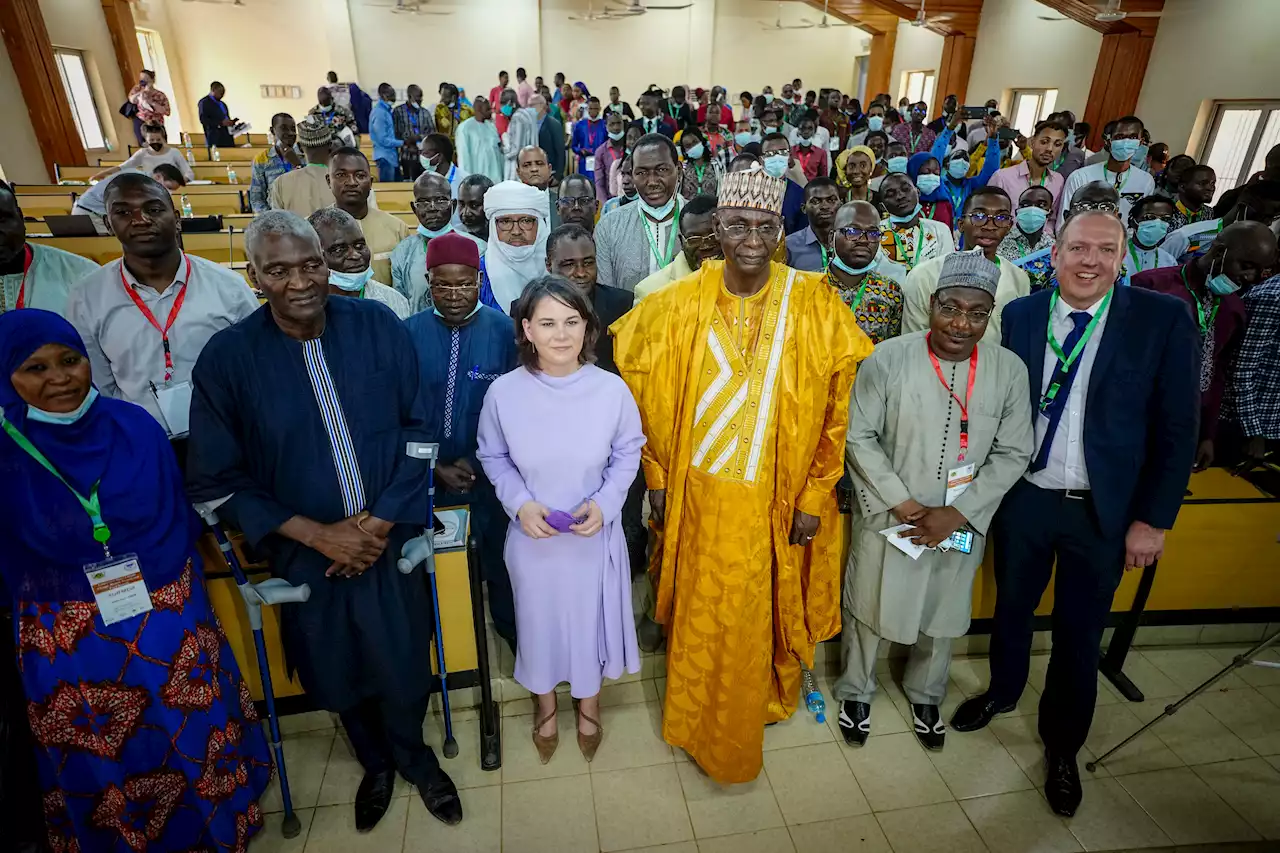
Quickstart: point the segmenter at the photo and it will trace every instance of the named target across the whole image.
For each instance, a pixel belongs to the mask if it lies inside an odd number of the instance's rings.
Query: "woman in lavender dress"
[[[514,675],[517,681],[537,697],[533,739],[543,763],[549,761],[558,743],[555,688],[567,681],[578,706],[577,735],[581,752],[590,762],[604,733],[599,721],[599,695],[602,678],[638,672],[640,663],[631,604],[629,563],[621,519],[622,506],[639,467],[644,438],[637,406],[623,380],[591,364],[600,328],[589,299],[565,279],[549,275],[529,283],[512,309],[521,366],[495,381],[486,395],[480,419],[478,458],[510,518],[505,554],[514,594],[518,640]]]

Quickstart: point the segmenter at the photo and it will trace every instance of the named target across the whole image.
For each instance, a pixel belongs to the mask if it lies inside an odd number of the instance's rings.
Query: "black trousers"
[[[1005,497],[992,527],[997,596],[990,653],[991,677],[990,694],[1003,705],[1018,701],[1028,678],[1034,614],[1056,564],[1050,664],[1039,708],[1039,733],[1046,747],[1056,756],[1074,757],[1086,740],[1095,707],[1101,640],[1116,589],[1123,573],[1124,535],[1108,536],[1099,529],[1095,509],[1087,492],[1077,492],[1081,497],[1039,488],[1021,479]]]
[[[509,646],[514,654],[517,637],[513,591],[504,556],[504,551],[509,519],[491,489],[471,501],[473,523],[472,530],[477,540],[477,548],[481,566],[481,575],[486,584],[488,604],[495,631]]]
[[[647,569],[648,531],[643,522],[643,502],[647,491],[642,469],[630,488],[622,510],[622,524],[633,576],[642,575]]]
[[[399,704],[383,699],[369,699],[342,713],[340,717],[358,761],[367,773],[378,773],[396,769],[413,784],[423,788],[439,777],[440,765],[432,749],[424,743],[423,724],[429,698],[425,696],[409,704]]]

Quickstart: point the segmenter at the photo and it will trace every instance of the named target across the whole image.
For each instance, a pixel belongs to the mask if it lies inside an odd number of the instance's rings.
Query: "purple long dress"
[[[554,377],[519,368],[496,380],[487,393],[480,418],[477,456],[511,520],[504,553],[514,592],[518,641],[514,677],[530,692],[545,695],[567,680],[574,698],[588,698],[600,692],[602,678],[638,672],[640,663],[631,602],[629,561],[621,521],[622,506],[639,467],[644,438],[637,406],[621,378],[588,364],[568,377]],[[604,529],[590,538],[566,532],[538,541],[526,535],[516,517],[520,507],[530,499],[571,514],[587,499],[595,500],[603,515]]]

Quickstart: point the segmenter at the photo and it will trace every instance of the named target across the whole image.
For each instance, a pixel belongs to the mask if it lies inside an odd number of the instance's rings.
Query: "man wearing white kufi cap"
[[[482,283],[480,299],[485,304],[509,314],[511,305],[519,296],[528,282],[545,274],[550,211],[547,192],[516,181],[504,181],[491,187],[484,196],[484,210],[489,223],[490,239],[486,253],[481,262]]]

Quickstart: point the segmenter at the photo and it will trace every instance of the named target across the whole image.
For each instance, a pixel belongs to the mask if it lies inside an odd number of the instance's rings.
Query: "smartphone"
[[[1009,127],[1004,127],[999,130],[997,134],[998,139],[1005,141],[1011,141],[1016,139],[1019,134],[1016,129]]]
[[[967,120],[978,120],[985,119],[988,115],[988,110],[986,106],[963,106],[961,109],[963,118]]]

